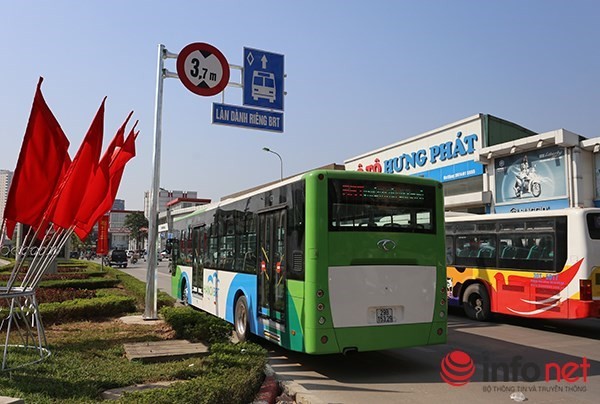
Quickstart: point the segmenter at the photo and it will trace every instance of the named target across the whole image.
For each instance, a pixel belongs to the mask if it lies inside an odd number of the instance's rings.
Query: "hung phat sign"
[[[346,170],[364,171],[411,175],[417,175],[445,182],[483,175],[483,165],[475,160],[478,150],[482,148],[482,119],[478,115],[447,126],[354,158],[345,161]]]

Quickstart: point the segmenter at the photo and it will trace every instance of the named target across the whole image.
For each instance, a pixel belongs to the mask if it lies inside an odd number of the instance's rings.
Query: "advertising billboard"
[[[521,207],[530,205],[534,207],[543,206],[548,209],[552,209],[568,206],[566,158],[565,160],[565,148],[553,146],[548,148],[541,149],[499,158],[495,162],[495,179],[496,213],[512,211],[511,206],[518,206],[520,210],[531,210]],[[564,200],[564,202],[556,204],[556,200]]]

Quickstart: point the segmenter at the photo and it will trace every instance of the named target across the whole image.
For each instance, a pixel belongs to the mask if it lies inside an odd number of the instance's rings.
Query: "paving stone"
[[[192,343],[186,340],[167,340],[163,341],[159,341],[124,344],[126,356],[130,361],[141,361],[146,363],[155,362],[161,362],[208,355],[208,347],[202,343]]]

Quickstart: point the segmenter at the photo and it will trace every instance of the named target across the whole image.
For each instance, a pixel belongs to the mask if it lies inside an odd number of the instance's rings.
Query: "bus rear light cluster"
[[[319,311],[323,311],[324,309],[324,305],[323,303],[319,303],[318,305],[317,303],[317,310]]]
[[[322,289],[318,289],[320,290],[317,290],[316,294],[318,298],[322,298],[324,295],[324,291]]]
[[[444,318],[445,316],[445,312],[443,311],[442,310],[439,314],[440,318]]]
[[[325,317],[321,316],[318,321],[320,325],[321,325],[325,324],[326,320]]]
[[[443,307],[446,303],[446,300],[445,299],[441,299],[440,302],[440,303]]]
[[[591,301],[592,299],[592,284],[591,280],[580,280],[580,300],[585,301]]]
[[[437,331],[437,335],[440,336],[442,335],[444,331],[443,332],[443,328],[438,328]]]
[[[326,344],[328,341],[328,337],[324,335],[324,336],[321,337],[320,340],[322,344]]]

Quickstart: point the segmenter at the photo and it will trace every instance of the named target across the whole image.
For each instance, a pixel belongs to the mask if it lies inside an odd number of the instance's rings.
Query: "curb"
[[[279,386],[274,376],[266,376],[261,387],[252,404],[274,404],[279,392]]]
[[[302,386],[296,382],[291,380],[281,380],[280,384],[282,387],[283,393],[291,397],[294,397],[294,403],[301,404],[325,404],[325,402],[315,396]]]
[[[316,397],[298,383],[292,380],[282,378],[276,374],[272,367],[267,363],[265,370],[266,377],[260,390],[252,404],[273,404],[277,403],[288,404],[294,403],[299,404],[325,404],[325,402]]]

